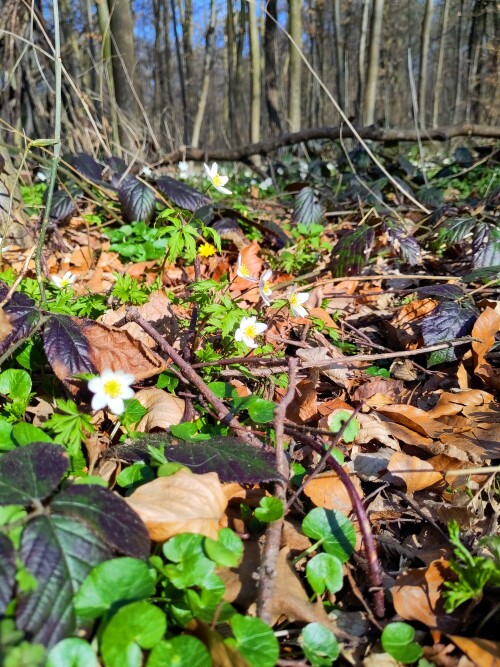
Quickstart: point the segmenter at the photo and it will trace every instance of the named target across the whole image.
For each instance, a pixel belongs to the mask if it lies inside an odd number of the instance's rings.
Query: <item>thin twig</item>
[[[276,564],[279,553],[284,516],[270,524],[267,530],[265,545],[263,551],[259,573],[259,580],[257,598],[257,616],[270,625],[272,619],[272,615],[274,584],[274,579],[276,575]],[[275,497],[281,500],[285,509],[287,483],[289,476],[289,468],[284,449],[284,423],[287,408],[291,403],[295,395],[297,362],[297,358],[290,358],[288,366],[289,370],[289,379],[288,390],[285,396],[275,409],[274,424],[275,428],[277,468],[285,480],[275,483]]]
[[[142,327],[145,332],[153,338],[163,352],[170,357],[173,362],[177,365],[185,377],[205,398],[215,409],[218,417],[222,423],[226,424],[238,432],[239,437],[249,444],[256,446],[262,447],[262,443],[237,420],[223,402],[212,392],[204,381],[171,345],[156,331],[152,325],[143,318],[136,307],[129,307],[126,316],[129,321],[134,321]]]

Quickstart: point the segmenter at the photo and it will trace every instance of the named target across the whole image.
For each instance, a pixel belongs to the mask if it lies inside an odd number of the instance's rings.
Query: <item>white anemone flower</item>
[[[302,306],[309,299],[309,293],[297,292],[294,291],[288,298],[290,308],[294,317],[307,317],[308,313],[306,309]]]
[[[120,370],[116,371],[105,369],[100,375],[91,379],[88,383],[88,389],[94,394],[91,404],[93,410],[98,410],[107,406],[112,413],[119,415],[125,411],[124,399],[129,399],[133,397],[135,392],[130,386],[135,380],[134,376]]]
[[[242,257],[240,252],[237,259],[237,269],[236,273],[238,277],[242,278],[251,282],[257,282],[259,280],[252,276],[249,269],[243,262]]]
[[[217,163],[214,162],[210,168],[207,164],[203,164],[208,177],[215,189],[224,194],[232,194],[231,191],[224,187],[227,182],[228,182],[229,178],[220,174],[219,175]]]
[[[51,277],[53,283],[59,288],[64,288],[69,286],[73,284],[76,280],[76,276],[69,271],[62,277],[55,275]]]
[[[257,319],[254,315],[249,317],[243,317],[238,328],[235,333],[234,337],[237,342],[243,342],[248,348],[255,348],[259,345],[254,341],[255,337],[263,333],[268,327],[265,323],[257,322]]]
[[[3,246],[3,238],[4,237],[0,236],[0,254],[9,250],[9,246]]]
[[[272,295],[272,290],[269,284],[273,274],[272,270],[268,269],[264,271],[260,278],[259,285],[259,289],[260,295],[264,303],[268,306],[270,305],[270,301],[269,297]]]

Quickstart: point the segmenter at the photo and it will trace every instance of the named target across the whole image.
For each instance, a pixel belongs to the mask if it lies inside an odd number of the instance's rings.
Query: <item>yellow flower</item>
[[[202,257],[209,257],[217,253],[217,249],[211,244],[207,242],[206,242],[198,248],[198,254]]]

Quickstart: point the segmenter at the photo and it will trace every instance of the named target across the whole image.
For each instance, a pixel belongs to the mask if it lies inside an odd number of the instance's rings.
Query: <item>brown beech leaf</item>
[[[337,355],[333,350],[327,351],[323,346],[318,348],[298,349],[296,355],[303,362],[302,366],[306,368],[318,368],[322,374],[329,378],[336,384],[345,388],[346,381],[352,374],[341,362],[343,355],[339,351]],[[340,364],[335,368],[323,368],[324,364],[330,362],[333,364],[338,359]]]
[[[413,493],[426,488],[443,481],[443,477],[441,473],[436,472],[431,464],[416,457],[407,455],[401,452],[396,452],[392,456],[387,466],[388,474],[384,475],[383,480],[391,482],[398,486],[405,487],[408,493]]]
[[[139,314],[148,322],[153,325],[156,331],[167,339],[171,343],[174,341],[178,333],[178,325],[177,320],[171,309],[171,303],[169,298],[161,291],[154,291],[149,297],[149,301],[138,307]],[[135,322],[128,322],[119,328],[129,332],[133,338],[142,342],[152,348],[156,347],[155,341]],[[100,322],[106,325],[111,326],[123,319],[126,313],[126,306],[124,305],[115,311],[109,310],[100,318]]]
[[[2,308],[0,308],[0,342],[6,339],[12,332],[12,326],[7,316]]]
[[[319,379],[319,372],[314,371],[310,373],[310,378],[300,381],[297,385],[295,399],[287,410],[287,418],[296,423],[302,424],[306,423],[317,416],[318,408],[316,387]]]
[[[149,411],[139,422],[134,429],[140,432],[150,432],[156,429],[166,430],[169,426],[181,423],[184,412],[185,401],[161,389],[154,387],[149,387],[139,391],[135,394],[135,398]]]
[[[472,355],[475,367],[475,374],[487,385],[500,390],[500,373],[493,368],[490,363],[486,361],[485,356],[494,344],[496,334],[500,329],[500,316],[494,309],[487,307],[475,322],[471,336],[480,340],[472,342]]]
[[[198,620],[192,620],[189,624],[186,630],[188,634],[191,634],[199,639],[205,645],[209,652],[211,659],[210,664],[214,667],[251,667],[241,652],[225,643],[222,636],[208,625]]]
[[[158,542],[163,542],[174,535],[186,532],[195,533],[217,539],[219,522],[227,506],[227,501],[216,473],[209,473],[198,475],[183,469],[170,476],[158,478],[139,487],[126,500],[141,518],[148,528],[151,539]]]
[[[398,404],[400,405],[386,406],[378,408],[377,412],[393,421],[406,427],[424,436],[432,438],[437,438],[445,430],[444,426],[429,416],[425,411],[408,404]]]
[[[404,387],[402,382],[390,379],[377,378],[371,381],[366,382],[355,390],[352,396],[352,401],[362,401],[370,406],[375,407],[385,405],[392,405],[398,402],[401,391]]]
[[[261,249],[259,244],[255,240],[251,243],[243,247],[240,252],[242,263],[248,270],[251,277],[258,279],[260,275],[262,267],[262,260],[259,255]],[[241,292],[255,286],[255,282],[236,276],[236,265],[231,273],[234,280],[232,281],[230,291],[233,292]]]
[[[452,578],[453,574],[447,560],[435,560],[426,568],[411,569],[398,576],[394,585],[391,589],[395,611],[406,621],[418,621],[432,629],[437,629],[443,632],[453,632],[458,625],[457,619],[452,615],[444,612],[442,594],[444,590],[443,585],[444,581]]]
[[[428,417],[437,418],[459,414],[465,408],[483,406],[493,401],[493,396],[485,391],[477,389],[467,389],[456,392],[443,392],[440,397],[436,405],[426,413]]]
[[[454,635],[448,635],[455,645],[478,667],[498,667],[500,664],[500,642],[479,638],[470,638]]]
[[[309,481],[305,478],[306,485],[304,489],[305,495],[309,497],[316,506],[331,510],[338,510],[347,515],[352,511],[352,504],[348,493],[345,486],[334,471],[329,471],[316,476]],[[361,485],[357,477],[353,476],[351,479],[360,497],[363,497]],[[344,468],[349,475],[349,470],[344,466]]]
[[[89,355],[99,373],[108,368],[115,370],[120,370],[133,375],[136,381],[144,380],[160,373],[167,369],[167,362],[141,342],[136,340],[126,331],[107,326],[91,320],[81,320],[75,318],[76,322],[89,344]]]

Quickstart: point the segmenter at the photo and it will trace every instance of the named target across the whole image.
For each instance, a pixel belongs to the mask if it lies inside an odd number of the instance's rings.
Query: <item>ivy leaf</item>
[[[4,615],[7,607],[11,600],[12,594],[14,589],[16,573],[16,558],[14,546],[10,539],[5,535],[0,533],[0,560],[1,564],[0,571],[0,615]]]
[[[124,215],[129,222],[140,221],[149,222],[153,215],[155,203],[155,196],[151,188],[147,186],[132,175],[127,175],[121,182],[118,191],[118,195]]]
[[[16,626],[28,634],[32,642],[38,642],[48,647],[52,646],[65,637],[74,633],[77,628],[76,613],[74,605],[74,596],[93,566],[111,557],[111,552],[94,531],[81,522],[70,518],[52,514],[37,517],[29,521],[22,534],[20,558],[27,570],[36,578],[37,586],[33,591],[19,594],[16,610]]]
[[[431,345],[469,335],[478,316],[478,310],[470,305],[453,302],[443,302],[436,307],[429,316],[424,319],[421,326],[422,334],[425,345]],[[430,367],[437,364],[450,362],[457,359],[457,348],[449,347],[430,354],[427,364]]]
[[[308,229],[315,224],[319,224],[322,220],[325,209],[320,202],[316,192],[312,187],[306,186],[299,191],[295,197],[293,216],[293,221],[298,224],[304,224]]]
[[[3,454],[0,458],[0,505],[7,505],[18,504],[24,506],[31,504],[35,500],[41,501],[52,493],[58,486],[69,466],[68,458],[63,448],[49,443],[35,443]]]
[[[96,485],[75,485],[67,488],[57,495],[51,504],[52,511],[73,517],[85,521],[99,537],[104,542],[111,548],[116,550],[125,555],[137,558],[148,558],[150,551],[150,541],[148,532],[144,524],[136,513],[124,500],[107,489]]]
[[[367,264],[375,238],[374,231],[367,224],[361,224],[356,228],[344,234],[335,245],[332,251],[331,260],[332,272],[334,276],[345,276],[359,273],[363,267]]]
[[[212,201],[208,196],[203,194],[194,188],[184,183],[165,175],[157,179],[156,186],[159,191],[172,203],[181,208],[194,212],[201,208],[209,205]]]

